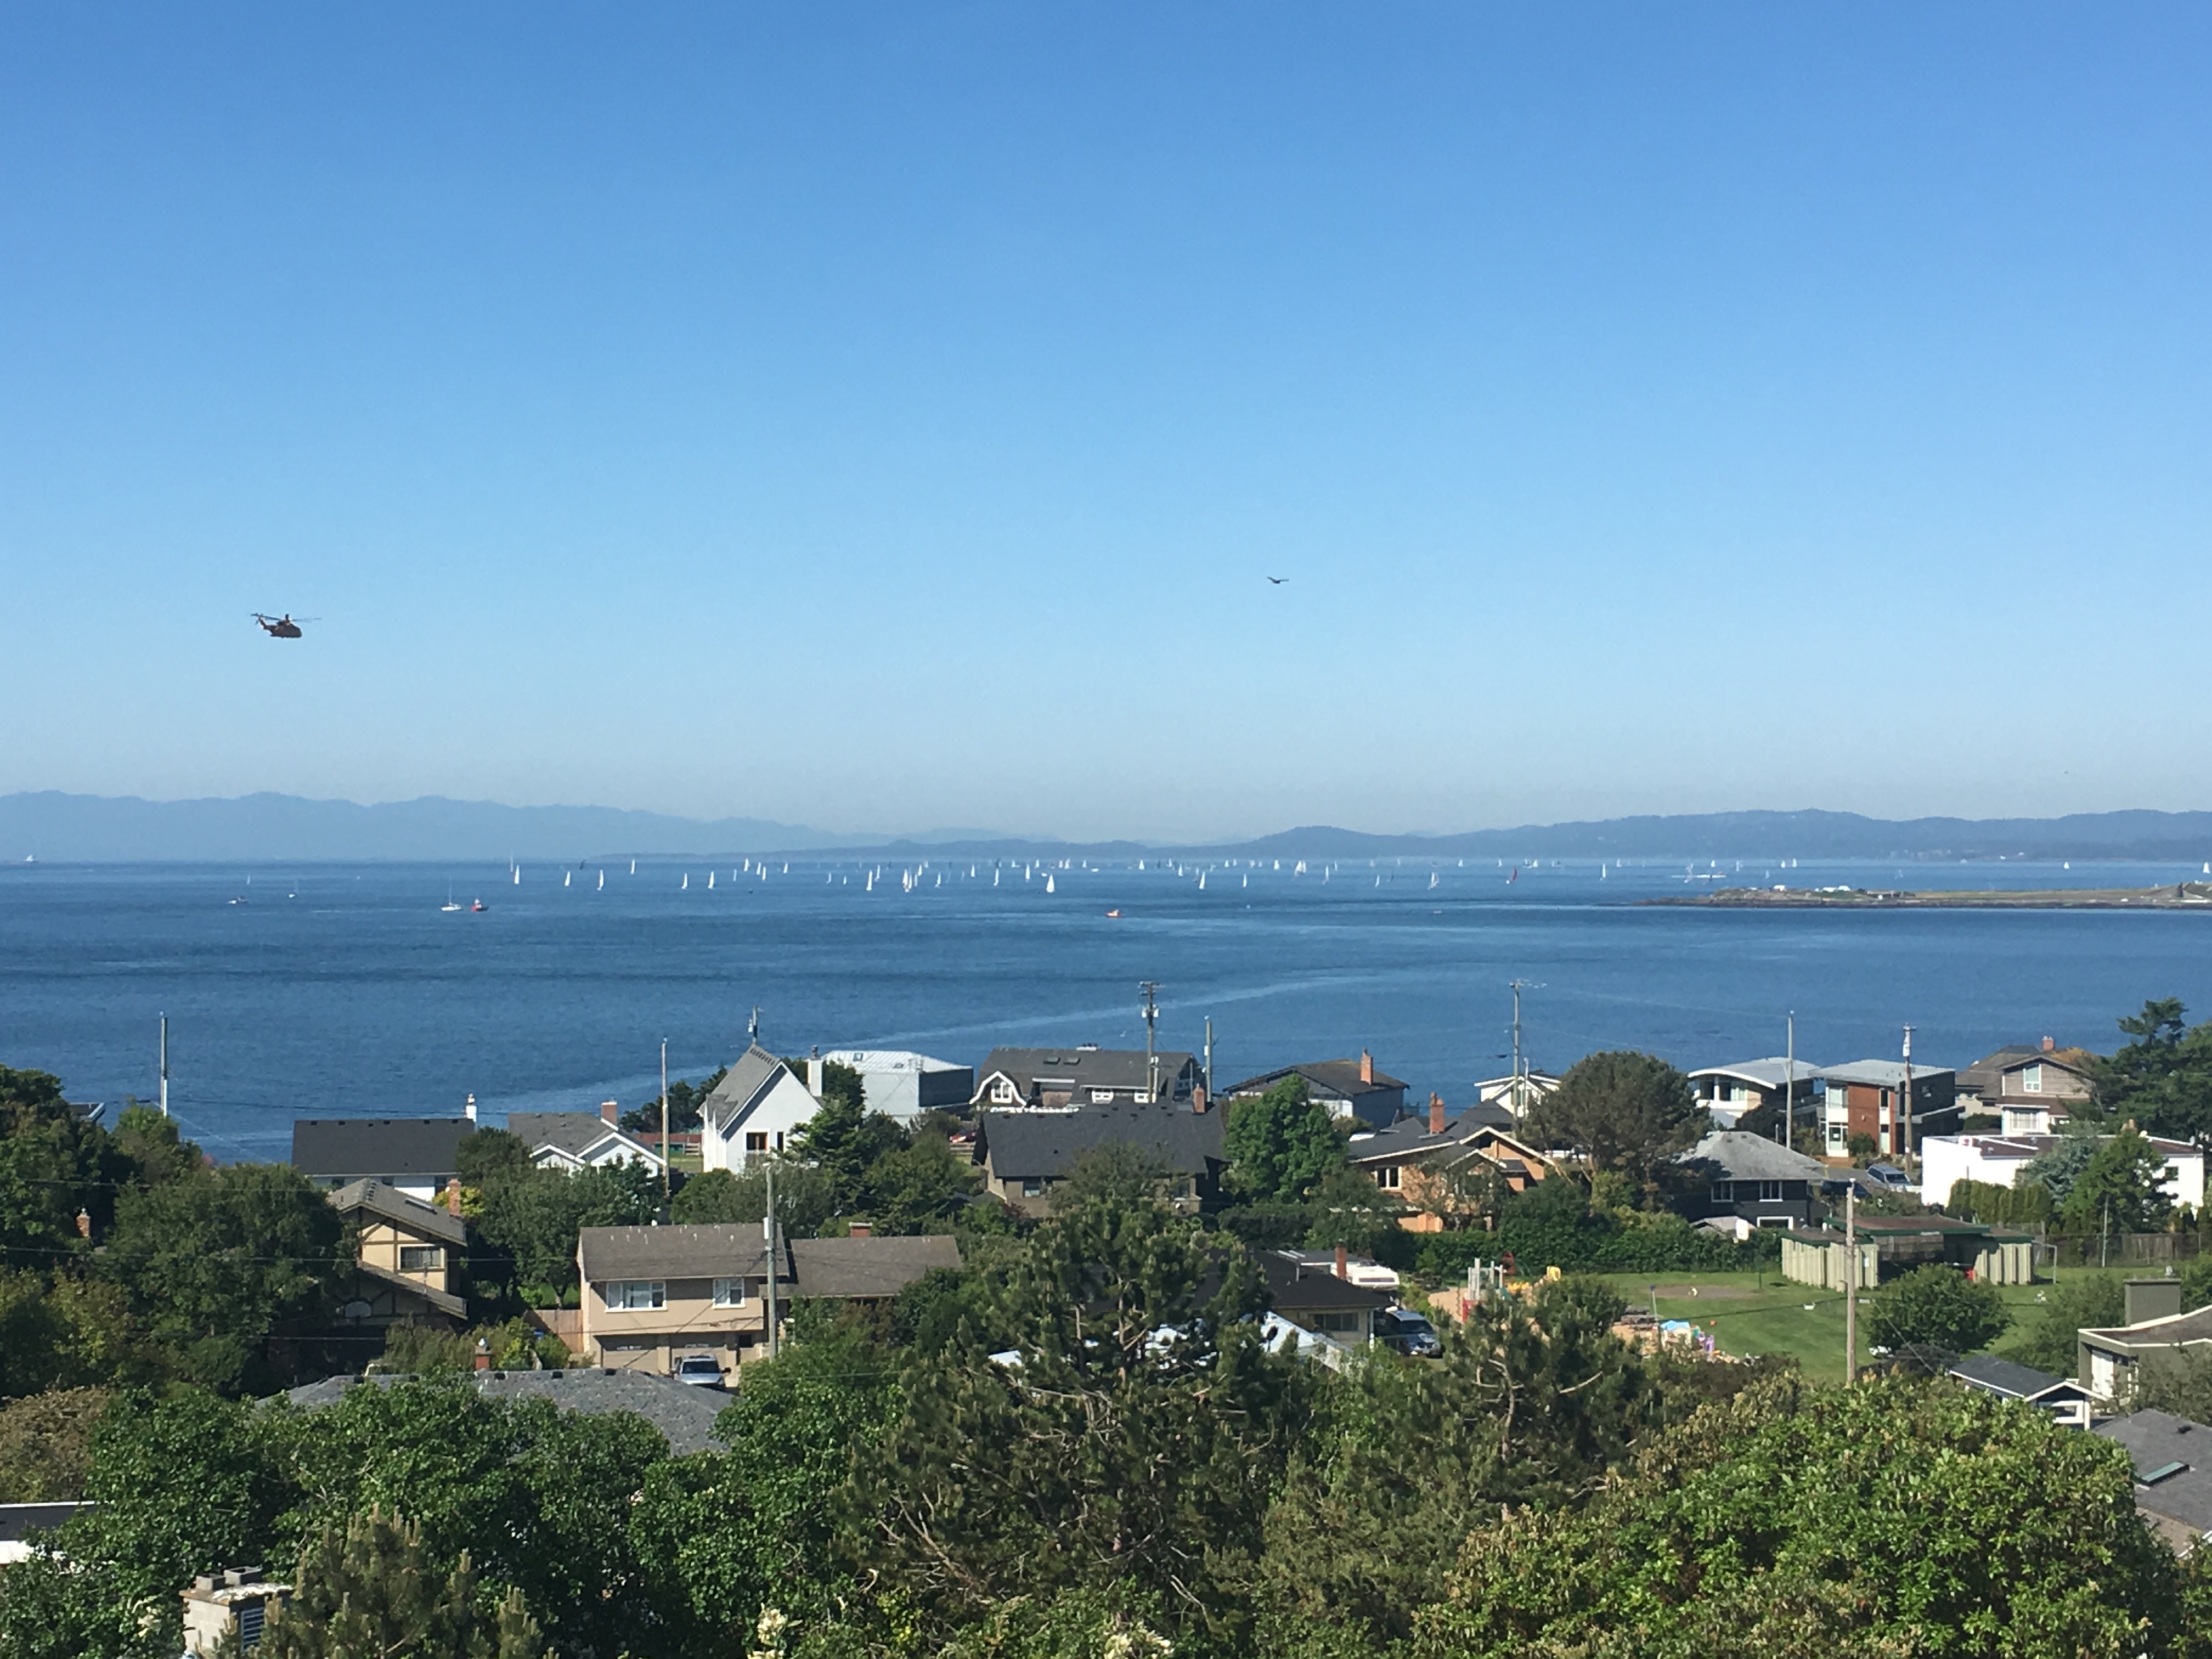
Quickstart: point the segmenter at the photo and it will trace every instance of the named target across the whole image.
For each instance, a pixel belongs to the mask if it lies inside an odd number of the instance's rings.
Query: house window
[[[745,1150],[748,1155],[765,1154],[768,1150],[769,1139],[766,1132],[748,1132],[745,1136]]]
[[[1192,1195],[1192,1182],[1187,1178],[1174,1182],[1171,1190],[1171,1197],[1176,1200],[1188,1200]]]
[[[1111,1103],[1115,1097],[1112,1089],[1094,1089],[1090,1091],[1092,1104],[1107,1104]]]
[[[2021,1073],[2021,1086],[2024,1092],[2041,1092],[2043,1089],[2043,1067],[2039,1061],[2025,1066]]]
[[[1401,1188],[1401,1166],[1382,1166],[1376,1171],[1377,1186],[1387,1190],[1397,1190]]]
[[[1016,1097],[1014,1085],[1009,1080],[1000,1077],[994,1081],[991,1090],[991,1098],[994,1103],[1003,1104],[1012,1103]]]
[[[1827,1125],[1827,1143],[1832,1151],[1840,1152],[1844,1148],[1846,1142],[1846,1126],[1840,1122],[1832,1122]]]
[[[1322,1311],[1314,1316],[1313,1324],[1316,1330],[1334,1334],[1358,1334],[1361,1328],[1360,1316],[1353,1312]]]
[[[713,1288],[713,1306],[722,1309],[738,1308],[744,1305],[746,1299],[745,1280],[740,1277],[715,1278]]]
[[[401,1272],[412,1273],[438,1271],[443,1266],[441,1248],[437,1246],[401,1245],[399,1251],[399,1264]]]
[[[1759,1200],[1763,1203],[1782,1201],[1784,1195],[1784,1183],[1779,1181],[1763,1181],[1759,1183]]]
[[[1153,1097],[1151,1094],[1142,1090],[1133,1091],[1132,1099],[1134,1103],[1140,1104],[1152,1103]]]
[[[1022,1194],[1025,1197],[1037,1197],[1042,1195],[1045,1188],[1044,1181],[1039,1177],[1024,1178],[1021,1186]]]
[[[606,1304],[611,1309],[620,1310],[649,1310],[665,1308],[666,1300],[665,1281],[615,1281],[609,1284],[606,1294]]]

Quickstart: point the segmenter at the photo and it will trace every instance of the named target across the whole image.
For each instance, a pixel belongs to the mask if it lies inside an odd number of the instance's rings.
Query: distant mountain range
[[[1171,850],[1244,857],[1796,858],[1811,860],[2104,859],[2168,862],[2212,860],[2212,812],[2118,811],[2041,819],[1922,818],[1896,822],[1822,810],[1651,816],[1431,836],[1371,834],[1320,825],[1293,829],[1249,842],[1169,848],[1127,841],[1082,842],[1012,838],[987,830],[957,830],[902,837],[829,832],[750,817],[708,820],[601,807],[518,807],[434,797],[368,805],[276,794],[165,802],[44,792],[0,796],[0,861],[396,860],[786,853],[933,851],[962,856],[1138,857]]]

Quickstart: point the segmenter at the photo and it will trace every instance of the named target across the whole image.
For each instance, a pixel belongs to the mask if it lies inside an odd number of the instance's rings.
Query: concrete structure
[[[1827,1212],[1821,1191],[1833,1174],[1825,1164],[1759,1134],[1717,1128],[1674,1160],[1700,1186],[1686,1195],[1679,1207],[1692,1220],[1726,1222],[1739,1240],[1761,1227],[1810,1228]]]
[[[1924,1135],[1955,1131],[1958,1125],[1954,1073],[1946,1068],[1914,1065],[1910,1103],[1903,1101],[1905,1066],[1901,1061],[1869,1060],[1821,1068],[1824,1124],[1827,1149],[1831,1156],[1844,1156],[1852,1135],[1865,1134],[1873,1139],[1878,1154],[1895,1158],[1917,1150]]]
[[[315,1183],[333,1188],[369,1178],[426,1200],[440,1196],[456,1172],[455,1152],[461,1139],[477,1127],[471,1117],[295,1121],[291,1165]]]
[[[510,1113],[504,1127],[530,1146],[532,1162],[539,1167],[560,1168],[572,1171],[629,1162],[642,1163],[658,1176],[663,1165],[656,1145],[657,1134],[633,1135],[617,1127],[618,1103],[604,1102],[599,1112]]]
[[[327,1194],[331,1205],[356,1225],[358,1243],[355,1272],[341,1305],[341,1317],[356,1328],[380,1329],[407,1322],[456,1328],[467,1322],[465,1300],[453,1290],[455,1267],[465,1249],[465,1224],[458,1212],[458,1191],[451,1193],[447,1208],[434,1205],[380,1182],[360,1180]]]
[[[1405,1109],[1407,1084],[1376,1069],[1371,1054],[1363,1050],[1358,1058],[1299,1063],[1248,1078],[1221,1091],[1224,1100],[1260,1097],[1287,1079],[1296,1077],[1304,1081],[1310,1100],[1322,1104],[1334,1119],[1355,1119],[1371,1128],[1382,1129],[1393,1123]]]
[[[2049,1135],[1930,1135],[1922,1144],[1922,1196],[1930,1205],[1948,1206],[1952,1188],[1961,1179],[2010,1188],[2020,1186],[2032,1161],[2059,1143],[2059,1137]],[[2190,1143],[2153,1137],[2150,1144],[2166,1160],[2161,1190],[2176,1204],[2202,1208],[2206,1183],[2203,1149]]]
[[[1957,1095],[1963,1111],[2000,1117],[1999,1133],[2006,1136],[2051,1133],[2070,1114],[2071,1103],[2088,1099],[2094,1092],[2094,1056],[2077,1048],[2061,1048],[2046,1036],[2037,1045],[2008,1045],[1958,1072]]]
[[[781,1059],[754,1044],[733,1063],[702,1104],[701,1154],[703,1170],[742,1169],[748,1162],[783,1152],[819,1109],[820,1101]]]
[[[1050,1213],[1053,1190],[1066,1181],[1085,1154],[1109,1146],[1127,1146],[1158,1162],[1164,1170],[1161,1197],[1181,1213],[1196,1214],[1216,1199],[1227,1159],[1224,1146],[1224,1115],[1160,1106],[1100,1105],[1072,1111],[988,1110],[980,1114],[971,1158],[983,1170],[986,1191],[1020,1213],[1037,1217]]]
[[[2139,1516],[2180,1555],[2187,1556],[2212,1527],[2212,1428],[2160,1411],[2146,1410],[2100,1423],[2093,1431],[2126,1448],[2135,1469],[2135,1496]]]
[[[200,1576],[182,1593],[185,1654],[191,1659],[217,1654],[228,1640],[234,1639],[240,1650],[249,1652],[261,1645],[269,1616],[289,1601],[290,1585],[266,1581],[257,1566]]]
[[[607,1368],[669,1375],[676,1361],[688,1354],[712,1354],[730,1379],[741,1364],[768,1353],[766,1296],[769,1264],[761,1224],[712,1224],[582,1229],[578,1243],[580,1334],[586,1356]],[[787,1311],[793,1297],[871,1300],[889,1297],[934,1267],[960,1266],[957,1247],[952,1238],[861,1237],[783,1241],[775,1267],[780,1311]]]
[[[1069,1111],[1094,1107],[1164,1103],[1188,1108],[1203,1098],[1204,1078],[1197,1058],[1186,1051],[1159,1051],[1150,1064],[1144,1050],[1106,1050],[1089,1043],[1054,1048],[994,1048],[980,1070],[971,1107],[1000,1112],[1024,1110]]]
[[[2126,1402],[2146,1370],[2212,1357],[2212,1307],[2182,1312],[2182,1285],[2177,1278],[2127,1279],[2124,1285],[2126,1322],[2119,1328],[2081,1328],[2077,1334],[2078,1380],[2099,1402]]]
[[[1705,1107],[1717,1128],[1732,1129],[1745,1115],[1771,1104],[1778,1109],[1787,1091],[1793,1096],[1795,1120],[1799,1122],[1818,1121],[1820,1070],[1801,1059],[1792,1063],[1787,1055],[1703,1067],[1687,1073],[1700,1103]],[[1794,1090],[1785,1091],[1787,1078],[1794,1076]]]
[[[1986,1354],[1962,1356],[1947,1369],[1946,1374],[1967,1387],[2004,1400],[2015,1401],[2047,1415],[2063,1426],[2087,1430],[2092,1420],[2092,1403],[2087,1391],[2073,1379],[2058,1377],[2027,1366]]]
[[[975,1068],[909,1051],[848,1049],[825,1053],[823,1060],[842,1065],[861,1073],[866,1108],[903,1122],[927,1110],[965,1111],[975,1091]]]

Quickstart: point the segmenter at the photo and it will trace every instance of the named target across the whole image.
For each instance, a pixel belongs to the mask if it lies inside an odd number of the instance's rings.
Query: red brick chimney
[[[848,1223],[848,1236],[851,1237],[862,1238],[872,1237],[872,1223],[865,1220],[854,1220]]]
[[[1429,1104],[1429,1133],[1433,1135],[1442,1135],[1446,1128],[1445,1103],[1440,1093],[1432,1091]]]
[[[1193,1085],[1192,1095],[1193,1109],[1194,1113],[1203,1115],[1208,1109],[1208,1100],[1204,1084],[1197,1084]]]
[[[90,1239],[92,1230],[92,1220],[88,1211],[81,1207],[76,1217],[76,1230],[80,1237],[85,1239]]]
[[[480,1372],[489,1370],[491,1367],[491,1358],[487,1338],[479,1337],[474,1358],[474,1369]]]
[[[2041,1040],[2041,1047],[2043,1051],[2047,1053],[2055,1051],[2055,1039],[2046,1035]]]
[[[1348,1250],[1346,1245],[1340,1243],[1335,1248],[1334,1267],[1334,1276],[1340,1279],[1348,1279]]]
[[[458,1176],[449,1177],[446,1186],[446,1206],[450,1215],[458,1218],[462,1215],[461,1185]]]
[[[601,1103],[599,1109],[603,1121],[611,1126],[617,1125],[620,1112],[619,1103],[615,1100],[607,1100]]]
[[[1360,1058],[1359,1075],[1362,1083],[1371,1085],[1375,1080],[1374,1064],[1371,1053],[1363,1049]]]

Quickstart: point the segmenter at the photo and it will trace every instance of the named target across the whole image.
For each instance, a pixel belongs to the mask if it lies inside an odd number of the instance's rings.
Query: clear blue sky
[[[1747,805],[1987,814],[2208,805],[2212,665],[2197,637],[2211,598],[2212,12],[2200,5],[2052,6],[1987,5],[13,6],[0,15],[0,787],[615,804],[888,831],[960,824],[1079,836],[1252,833],[1306,821],[1400,830]],[[251,609],[322,617],[301,643],[263,639]]]

